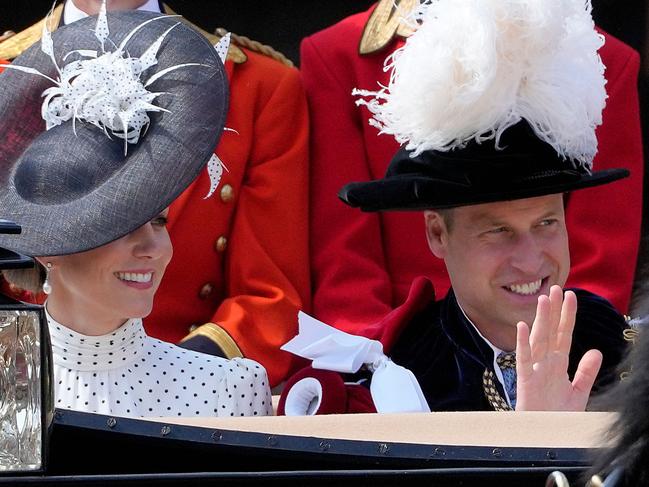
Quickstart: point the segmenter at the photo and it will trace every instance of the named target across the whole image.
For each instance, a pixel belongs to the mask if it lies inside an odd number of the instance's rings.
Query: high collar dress
[[[145,334],[141,319],[131,319],[109,335],[87,336],[76,332],[57,322],[47,313],[52,345],[55,398],[55,407],[108,415],[129,417],[259,416],[272,414],[271,396],[265,368],[250,359],[228,360],[183,349],[150,337]]]

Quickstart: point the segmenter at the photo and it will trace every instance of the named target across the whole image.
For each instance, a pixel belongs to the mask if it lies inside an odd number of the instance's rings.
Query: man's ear
[[[432,253],[437,257],[441,259],[445,258],[448,239],[448,230],[441,214],[432,210],[428,210],[424,212],[426,231],[426,235],[429,247]]]

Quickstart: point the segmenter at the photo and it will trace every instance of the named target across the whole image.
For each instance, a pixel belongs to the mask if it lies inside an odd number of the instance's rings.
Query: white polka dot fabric
[[[55,397],[55,407],[109,415],[133,417],[259,416],[272,414],[271,396],[265,368],[250,359],[229,360],[187,350],[147,336],[140,319],[129,320],[113,333],[101,336],[88,336],[80,334],[56,322],[47,314],[53,350]]]
[[[216,154],[212,154],[210,159],[207,165],[207,169],[210,181],[210,188],[208,193],[203,199],[207,199],[211,197],[215,191],[220,181],[223,171],[224,166],[223,163]]]
[[[48,24],[53,14],[53,9],[44,23],[40,49],[49,56],[58,72],[57,80],[53,79],[34,68],[12,64],[6,69],[14,69],[50,79],[54,85],[44,90],[41,114],[46,123],[46,131],[72,119],[74,128],[77,121],[84,121],[101,128],[109,138],[113,135],[124,140],[124,155],[128,155],[128,143],[136,144],[151,123],[147,112],[169,112],[170,110],[154,104],[157,96],[168,93],[148,91],[147,87],[168,73],[177,69],[204,65],[193,62],[187,62],[165,67],[143,79],[147,70],[158,63],[157,56],[165,38],[179,22],[160,34],[154,41],[149,42],[140,58],[131,57],[129,42],[138,31],[152,22],[168,17],[163,15],[145,20],[135,27],[118,43],[109,38],[110,34],[105,5],[101,4],[94,31],[96,39],[100,42],[101,51],[86,49],[69,50],[62,58],[66,64],[59,66],[56,61],[53,40]],[[65,61],[70,54],[78,55],[79,59]],[[111,52],[106,48],[115,48]]]

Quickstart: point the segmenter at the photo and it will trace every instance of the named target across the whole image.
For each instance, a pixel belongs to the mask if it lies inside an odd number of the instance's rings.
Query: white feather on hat
[[[496,145],[504,130],[523,119],[527,120],[539,138],[552,145],[561,157],[570,158],[589,170],[597,150],[595,127],[599,125],[606,98],[604,68],[597,51],[603,44],[603,37],[595,31],[590,0],[431,0],[416,8],[408,20],[419,27],[403,47],[386,59],[385,70],[391,70],[389,85],[377,91],[355,90],[353,94],[372,98],[356,100],[358,105],[366,105],[373,115],[371,122],[384,133],[390,134],[415,155],[427,150],[446,151],[462,147],[471,140],[479,142],[495,138]]]

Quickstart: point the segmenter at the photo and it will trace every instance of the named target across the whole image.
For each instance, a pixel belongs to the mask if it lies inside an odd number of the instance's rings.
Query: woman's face
[[[48,262],[52,263],[49,280],[53,290],[48,299],[48,310],[57,321],[72,327],[81,318],[118,326],[128,319],[146,317],[152,310],[154,296],[172,255],[172,245],[166,227],[168,209],[154,219],[122,238],[92,250],[75,254],[38,259],[44,264]],[[111,330],[98,330],[94,333],[87,330],[76,330],[88,334],[100,334]]]

